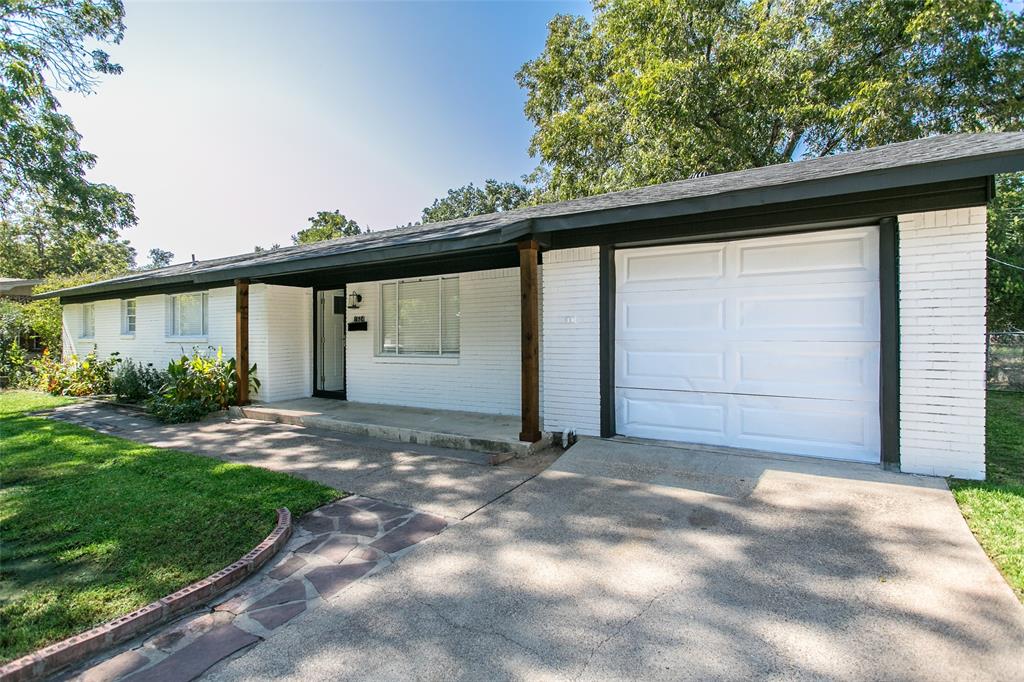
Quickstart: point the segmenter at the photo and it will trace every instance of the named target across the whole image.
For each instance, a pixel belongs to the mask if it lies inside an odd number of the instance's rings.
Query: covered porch
[[[530,239],[478,252],[426,259],[398,259],[366,265],[327,268],[284,275],[268,272],[259,277],[235,280],[235,357],[244,365],[251,364],[250,342],[258,350],[263,376],[271,376],[274,390],[257,393],[255,406],[244,376],[238,386],[238,416],[324,428],[402,442],[419,443],[512,456],[529,453],[549,442],[541,430],[539,364],[540,244]],[[255,314],[254,337],[250,337],[250,284],[269,285],[260,291],[260,307]],[[426,349],[424,339],[434,341],[437,334],[442,339],[436,349]],[[292,378],[289,391],[280,390],[285,372]],[[295,315],[307,305],[311,320]],[[309,354],[312,366],[296,359]],[[449,316],[448,301],[454,301],[455,313]],[[437,289],[438,307],[430,298]],[[299,302],[304,290],[309,304]]]
[[[235,417],[289,424],[383,439],[384,440],[474,451],[488,454],[489,463],[496,464],[516,456],[528,455],[550,443],[550,434],[542,434],[538,440],[529,442],[520,439],[521,418],[517,416],[354,402],[327,398],[312,397],[230,408]]]

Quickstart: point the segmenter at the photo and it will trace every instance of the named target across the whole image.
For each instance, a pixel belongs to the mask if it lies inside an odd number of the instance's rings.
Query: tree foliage
[[[435,222],[509,210],[526,205],[531,197],[531,192],[526,186],[513,182],[499,182],[493,179],[487,179],[482,187],[477,187],[472,183],[448,191],[446,196],[435,200],[432,205],[423,209],[422,218],[423,223]]]
[[[333,211],[320,211],[308,219],[309,226],[291,237],[293,244],[308,244],[361,234],[364,230],[354,221],[341,214],[337,209]]]
[[[135,223],[135,216],[132,198],[104,184],[93,187],[94,193],[107,195],[101,203],[83,211],[78,204],[57,202],[53,197],[37,201],[18,214],[0,221],[0,276],[40,278],[52,275],[69,275],[97,271],[122,272],[134,267],[136,251],[121,235],[121,230]]]
[[[54,89],[83,93],[91,92],[101,74],[116,74],[122,71],[102,49],[86,47],[119,42],[124,34],[124,8],[121,0],[4,0],[0,5],[0,217],[9,218],[12,213],[21,213],[18,203],[45,201],[72,213],[93,218],[123,209],[127,197],[109,186],[89,183],[84,173],[95,164],[95,156],[79,147],[80,136],[70,118],[62,113]]]
[[[152,268],[159,268],[171,265],[174,258],[175,253],[159,248],[151,248],[148,253],[150,258],[150,261],[147,267]]]
[[[997,176],[997,193],[988,210],[988,251],[991,258],[988,269],[988,326],[991,331],[1024,331],[1024,268],[1024,231],[1024,172]]]
[[[521,68],[516,79],[527,90],[526,115],[536,126],[529,151],[541,159],[535,178],[546,182],[545,199],[563,199],[679,179],[701,171],[713,173],[771,164],[948,132],[1019,128],[1024,117],[1024,28],[1021,14],[1007,11],[995,0],[857,0],[715,0],[594,0],[594,21],[562,14],[551,21],[544,52]]]

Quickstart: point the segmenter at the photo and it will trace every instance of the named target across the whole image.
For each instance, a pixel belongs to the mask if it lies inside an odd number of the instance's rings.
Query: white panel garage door
[[[728,242],[618,250],[616,257],[616,425],[618,434],[863,461],[879,462],[879,303],[877,226]]]

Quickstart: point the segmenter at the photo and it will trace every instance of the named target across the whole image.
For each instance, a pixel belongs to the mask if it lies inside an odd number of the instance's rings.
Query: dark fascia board
[[[839,226],[875,222],[883,217],[926,210],[941,210],[985,204],[989,199],[989,178],[982,177],[923,185],[911,188],[902,187],[817,200],[807,200],[721,211],[715,213],[622,223],[582,230],[567,229],[550,233],[552,248],[568,248],[606,244],[632,246],[668,243],[695,236],[711,239],[716,235],[733,235],[754,229],[795,227],[806,225]]]
[[[288,275],[298,275],[324,270],[371,265],[419,257],[435,258],[457,254],[472,254],[484,249],[503,245],[497,231],[469,237],[428,241],[404,245],[371,249],[298,260],[286,260],[239,267],[225,266],[219,268],[150,279],[143,278],[130,282],[105,282],[38,294],[37,299],[60,297],[62,302],[85,302],[117,297],[124,298],[145,293],[155,293],[213,288],[224,282],[230,283],[237,279],[257,280]]]
[[[948,160],[906,167],[883,169],[857,174],[803,181],[783,185],[755,188],[705,196],[691,197],[670,201],[614,208],[562,216],[538,217],[527,227],[517,225],[504,228],[501,237],[507,241],[522,237],[524,228],[539,233],[579,229],[617,223],[629,223],[740,209],[884,190],[896,187],[911,187],[977,177],[986,177],[1005,172],[1014,172],[1024,167],[1024,151],[1011,151],[978,158]]]
[[[223,276],[219,279],[176,281],[140,282],[130,289],[122,287],[115,292],[100,290],[85,291],[80,294],[60,293],[61,304],[83,303],[114,298],[131,298],[144,295],[180,293],[232,286],[237,279],[247,279],[252,283],[262,283],[301,287],[332,288],[348,283],[407,277],[416,277],[518,266],[518,256],[513,245],[506,244],[482,249],[465,250],[437,254],[427,257],[397,259],[336,267],[307,268],[299,272],[272,272],[262,276],[242,275],[228,279]],[[239,271],[233,271],[229,274],[235,275]]]

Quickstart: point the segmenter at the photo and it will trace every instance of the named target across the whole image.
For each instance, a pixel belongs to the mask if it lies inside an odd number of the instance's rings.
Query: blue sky
[[[84,136],[83,146],[100,157],[91,179],[112,183],[135,196],[139,224],[126,233],[138,250],[140,263],[154,245],[175,252],[177,261],[250,251],[255,244],[287,243],[315,211],[336,209],[378,230],[419,219],[421,209],[449,188],[485,178],[517,179],[536,165],[526,152],[532,128],[522,113],[524,95],[512,77],[522,63],[540,54],[550,18],[557,13],[589,14],[588,4],[559,2],[365,3],[171,3],[127,2],[125,41],[109,50],[124,74],[104,79],[96,93],[87,97],[63,95],[62,102]]]

